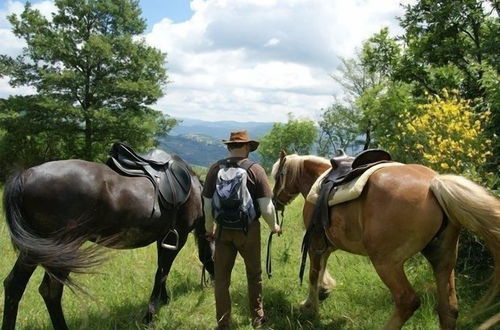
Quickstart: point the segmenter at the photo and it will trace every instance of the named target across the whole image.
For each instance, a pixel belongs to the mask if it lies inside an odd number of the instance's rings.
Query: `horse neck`
[[[330,165],[313,161],[314,160],[305,160],[303,164],[303,170],[302,174],[298,180],[298,188],[303,197],[306,198],[312,186],[320,175],[325,171],[331,167]]]

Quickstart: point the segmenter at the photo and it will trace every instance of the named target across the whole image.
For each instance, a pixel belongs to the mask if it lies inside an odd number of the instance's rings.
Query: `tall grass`
[[[330,257],[328,269],[338,284],[330,296],[321,303],[319,316],[315,318],[302,315],[298,305],[307,296],[307,283],[301,286],[298,280],[299,253],[303,230],[301,219],[302,200],[296,200],[285,212],[284,235],[273,240],[273,279],[264,278],[264,305],[270,328],[277,329],[379,329],[392,311],[393,306],[389,292],[381,281],[367,258],[337,251]],[[137,329],[143,327],[141,322],[153,283],[156,261],[156,250],[152,245],[141,249],[113,252],[109,261],[96,269],[94,274],[80,275],[75,277],[92,295],[86,296],[66,290],[63,297],[63,306],[70,329]],[[157,329],[209,329],[215,327],[215,309],[212,288],[201,289],[200,284],[201,265],[198,261],[194,240],[191,236],[175,262],[168,279],[168,286],[172,301],[161,310],[155,323]],[[404,329],[438,329],[438,319],[434,310],[435,302],[435,285],[430,268],[422,257],[418,256],[409,261],[406,266],[408,276],[422,299],[422,306],[409,321]],[[43,269],[37,269],[30,281],[20,305],[17,325],[17,329],[51,329],[51,323],[42,299],[37,290],[43,275]],[[231,292],[233,303],[233,322],[236,329],[251,329],[248,310],[246,279],[242,259],[238,256],[232,277]],[[459,329],[475,328],[485,317],[471,318],[471,310],[483,287],[477,284],[479,279],[459,275],[457,284],[460,300]],[[2,211],[0,222],[0,278],[5,278],[17,258],[11,246]],[[263,259],[268,232],[267,227],[262,225],[262,237]],[[3,289],[0,298],[3,302]]]

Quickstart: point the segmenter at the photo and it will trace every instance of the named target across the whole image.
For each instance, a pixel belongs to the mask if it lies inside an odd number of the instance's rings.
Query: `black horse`
[[[103,253],[101,246],[122,249],[128,249],[142,247],[156,241],[158,250],[158,266],[145,320],[150,323],[160,305],[168,304],[169,298],[166,288],[166,279],[176,256],[185,243],[189,232],[195,228],[200,260],[209,273],[213,275],[212,246],[204,238],[204,225],[201,193],[202,185],[192,170],[187,166],[191,180],[191,189],[186,201],[178,207],[167,209],[157,199],[158,193],[151,181],[144,177],[129,177],[120,175],[104,164],[75,160],[63,160],[45,163],[15,174],[6,183],[4,193],[4,207],[13,245],[19,251],[18,258],[12,270],[4,282],[5,294],[2,329],[14,329],[20,300],[31,275],[37,266],[45,267],[45,275],[39,289],[46,305],[55,329],[67,329],[61,305],[61,300],[64,284],[75,285],[68,276],[72,272],[83,272],[102,261]],[[172,246],[178,244],[177,249],[164,249],[165,244]],[[174,228],[179,235],[169,235]],[[87,240],[98,244],[84,244]]]

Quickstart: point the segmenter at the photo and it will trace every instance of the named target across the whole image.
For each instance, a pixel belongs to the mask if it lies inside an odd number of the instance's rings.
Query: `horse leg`
[[[431,264],[437,285],[438,304],[437,309],[439,317],[441,329],[455,329],[458,315],[458,302],[456,294],[455,285],[454,269],[457,257],[457,248],[459,229],[450,225],[430,244],[421,252]]]
[[[161,240],[157,240],[158,269],[157,269],[153,288],[148,305],[148,310],[144,318],[144,323],[150,323],[159,308],[164,305],[168,304],[170,298],[168,295],[166,288],[166,280],[174,260],[179,252],[185,244],[188,236],[188,232],[183,230],[179,231],[179,246],[177,250],[169,250],[161,247]],[[172,240],[168,239],[166,243],[171,244],[175,243],[172,236]]]
[[[64,316],[61,304],[61,301],[64,287],[62,283],[45,272],[42,282],[39,287],[39,293],[43,298],[50,316],[54,329],[68,329]],[[63,274],[58,274],[61,279],[67,278],[68,273],[61,273]]]
[[[377,272],[391,292],[395,306],[394,312],[385,324],[383,329],[400,329],[403,325],[413,314],[420,307],[420,299],[415,292],[408,280],[404,272],[403,262],[398,263],[376,262],[372,260],[372,261]]]
[[[336,282],[330,275],[327,268],[327,262],[330,255],[334,250],[329,250],[321,255],[320,264],[320,268],[319,277],[321,280],[319,286],[319,300],[323,300],[327,298],[330,293],[332,289],[336,284]]]
[[[210,274],[210,278],[213,282],[214,278],[214,263],[213,259],[215,247],[215,242],[209,242],[205,237],[206,229],[205,231],[204,222],[205,224],[204,218],[196,219],[195,233],[196,237],[196,241],[198,248],[198,257],[200,262],[204,265],[204,269]],[[202,276],[204,277],[204,273]]]
[[[15,329],[19,302],[23,294],[27,284],[36,267],[37,266],[26,265],[23,260],[23,256],[19,256],[11,271],[4,281],[4,288],[5,292],[4,305],[2,329],[5,330]]]
[[[301,304],[302,309],[308,313],[317,314],[319,309],[319,278],[321,266],[321,261],[322,255],[316,253],[310,250],[309,253],[310,262],[309,275],[309,291],[307,299]]]

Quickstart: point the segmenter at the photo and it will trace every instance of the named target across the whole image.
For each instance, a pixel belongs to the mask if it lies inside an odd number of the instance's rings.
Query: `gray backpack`
[[[219,162],[219,170],[217,174],[216,187],[212,200],[212,209],[213,217],[220,227],[230,229],[239,229],[246,232],[249,224],[260,216],[258,210],[248,190],[247,185],[248,174],[247,171],[254,163],[247,159],[237,163],[227,160],[223,160]]]

